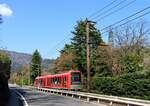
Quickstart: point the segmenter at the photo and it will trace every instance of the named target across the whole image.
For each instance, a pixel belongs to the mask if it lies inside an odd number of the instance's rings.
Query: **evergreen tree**
[[[110,75],[108,76],[112,75],[112,68],[111,70],[113,61],[112,56],[112,52],[110,52],[110,47],[106,45],[104,46],[100,46],[96,49],[94,54],[95,58],[94,57],[94,62],[96,66],[96,72],[95,76],[98,77],[107,76]]]
[[[41,75],[41,63],[42,59],[39,52],[37,51],[39,50],[35,50],[34,54],[33,52],[30,68],[30,76],[31,84],[33,84],[36,77]]]
[[[75,36],[72,39],[72,43],[71,43],[73,46],[75,51],[75,55],[76,55],[74,60],[76,68],[80,70],[83,74],[85,77],[86,75],[86,20],[82,20],[76,23],[78,24],[76,25],[73,32],[71,33]],[[93,58],[94,60],[94,54],[93,56],[94,51],[98,46],[99,44],[103,42],[103,40],[102,40],[100,31],[96,28],[94,24],[90,24],[89,27],[90,33],[89,31],[90,45],[90,52],[91,56],[90,54],[91,66],[91,72],[94,72],[94,67],[95,69]]]
[[[55,69],[54,70],[61,71],[65,71],[75,68],[73,67],[74,65],[73,66],[74,62],[73,61],[75,57],[74,50],[74,49],[72,45],[66,44],[63,49],[63,50],[60,51],[61,55],[60,56],[55,62]]]

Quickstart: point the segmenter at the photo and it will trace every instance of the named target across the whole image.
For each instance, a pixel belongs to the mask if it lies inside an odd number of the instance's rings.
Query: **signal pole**
[[[90,28],[89,28],[91,23],[96,23],[92,21],[89,21],[87,18],[86,20],[86,53],[87,67],[87,89],[89,93],[90,91],[90,45],[89,38]]]

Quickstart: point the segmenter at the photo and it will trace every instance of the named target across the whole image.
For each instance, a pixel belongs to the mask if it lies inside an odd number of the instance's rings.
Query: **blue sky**
[[[77,20],[84,19],[103,7],[109,3],[113,1],[114,0],[1,0],[0,3],[3,4],[7,4],[12,11],[12,14],[9,16],[4,16],[4,22],[0,27],[0,45],[8,50],[27,53],[33,53],[34,50],[37,49],[39,50],[43,58],[56,58],[59,54],[59,49],[60,51],[63,47],[65,43],[69,43],[72,36],[71,32],[76,24]],[[150,0],[136,0],[136,2],[120,11],[96,23],[97,28],[100,29],[107,26],[128,16],[148,6],[150,6]],[[143,18],[147,21],[150,21],[150,15],[148,15]],[[107,35],[102,35],[103,39],[107,42]],[[125,4],[124,5],[128,3],[133,0],[126,0]],[[123,0],[118,0],[118,2],[122,1]],[[60,42],[64,39],[66,39],[62,42]]]

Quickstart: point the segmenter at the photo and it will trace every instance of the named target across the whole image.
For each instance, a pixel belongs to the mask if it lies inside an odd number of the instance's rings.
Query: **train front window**
[[[80,84],[81,80],[81,78],[80,73],[74,72],[72,73],[71,74],[71,80],[72,84]]]
[[[37,79],[37,85],[40,86],[42,85],[43,81],[42,79]]]

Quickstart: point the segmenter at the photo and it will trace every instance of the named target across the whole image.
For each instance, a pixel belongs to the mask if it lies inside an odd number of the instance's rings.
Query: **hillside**
[[[30,54],[25,53],[21,53],[13,51],[5,51],[9,56],[11,58],[12,62],[12,71],[16,70],[16,69],[26,65],[29,65],[31,60],[32,55]],[[49,65],[55,60],[49,59],[43,59],[42,62],[42,68],[47,69],[48,69]]]

